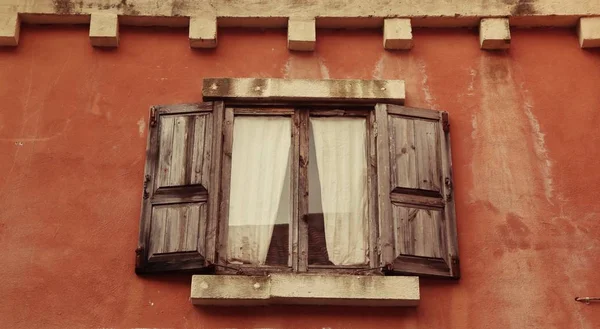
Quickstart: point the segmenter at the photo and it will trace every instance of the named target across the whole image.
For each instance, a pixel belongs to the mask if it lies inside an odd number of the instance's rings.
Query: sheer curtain
[[[291,123],[290,118],[280,117],[248,117],[240,116],[235,118],[233,130],[233,145],[229,210],[228,251],[228,260],[233,263],[242,263],[261,264],[265,263],[282,194],[288,164],[291,141]]]
[[[310,118],[315,146],[318,175],[321,185],[321,198],[324,216],[324,221],[327,251],[329,260],[336,265],[354,265],[367,263],[368,258],[367,191],[366,121],[362,118],[337,118]]]

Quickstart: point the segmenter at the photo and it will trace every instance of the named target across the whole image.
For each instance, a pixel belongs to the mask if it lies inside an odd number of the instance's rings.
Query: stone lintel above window
[[[203,96],[205,101],[214,100],[222,100],[233,103],[240,102],[248,103],[249,102],[271,103],[299,102],[322,103],[369,104],[382,103],[403,104],[405,99],[405,84],[403,80],[383,80],[331,79],[318,80],[304,79],[245,78],[206,78],[203,83]]]

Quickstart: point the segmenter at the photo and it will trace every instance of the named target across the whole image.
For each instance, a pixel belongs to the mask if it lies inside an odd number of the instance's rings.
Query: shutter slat
[[[174,117],[164,117],[159,121],[160,132],[158,137],[159,141],[159,160],[157,176],[158,181],[157,188],[170,186],[170,169],[172,161],[174,130],[174,124],[175,122]]]
[[[443,112],[392,105],[377,104],[376,109],[378,168],[378,196],[382,266],[395,273],[458,278],[458,250],[456,242],[456,226],[451,186],[452,177],[451,172],[449,144],[449,134],[446,128],[447,113]]]
[[[171,253],[178,252],[177,246],[180,240],[180,236],[179,235],[181,222],[185,222],[185,218],[181,218],[186,215],[185,212],[186,209],[178,205],[174,206],[161,206],[165,214],[162,216],[164,219],[164,238],[162,242],[164,244],[161,249],[165,253]],[[156,242],[152,241],[150,243],[151,245]]]
[[[189,175],[191,176],[190,184],[200,184],[204,186],[208,189],[210,189],[210,182],[209,178],[210,162],[204,160],[210,158],[211,143],[212,141],[210,132],[206,133],[207,127],[206,121],[206,116],[198,116],[194,118],[192,126],[194,139],[190,139],[195,147],[193,147],[193,156],[192,164]]]
[[[442,234],[444,225],[440,210],[422,209],[397,206],[393,205],[393,211],[394,221],[398,227],[397,232],[396,250],[399,255],[410,255],[422,257],[443,258],[445,253],[445,248],[443,244],[445,240]]]
[[[439,176],[439,167],[441,164],[439,160],[437,144],[438,139],[437,134],[436,123],[422,120],[411,120],[414,124],[416,161],[418,189],[426,190],[439,191],[440,187]]]
[[[150,239],[152,242],[149,247],[150,247],[149,254],[151,255],[156,254],[160,254],[165,252],[163,249],[165,245],[164,241],[165,237],[165,233],[166,213],[164,210],[161,211],[160,207],[155,207],[152,210],[151,230],[151,234]]]
[[[151,124],[149,132],[149,145],[147,150],[145,196],[142,206],[140,229],[140,239],[136,264],[136,273],[187,270],[205,270],[213,258],[215,249],[215,237],[207,238],[207,226],[214,230],[216,218],[215,208],[218,204],[218,191],[212,188],[217,186],[211,183],[219,179],[219,157],[213,153],[214,149],[220,149],[221,138],[212,134],[214,126],[222,124],[214,119],[223,115],[216,115],[216,110],[208,111],[208,107],[222,110],[222,104],[192,104],[154,107],[152,111],[153,121],[157,124]]]
[[[390,139],[391,177],[392,181],[391,183],[393,187],[418,188],[417,164],[415,146],[415,137],[414,124],[413,120],[406,120],[402,118],[394,117],[390,117],[389,129],[390,135]]]
[[[188,127],[187,122],[187,118],[183,116],[176,116],[174,120],[173,133],[171,161],[170,165],[168,168],[168,186],[176,186],[185,185],[186,168],[187,146],[187,140],[188,134],[187,129]]]

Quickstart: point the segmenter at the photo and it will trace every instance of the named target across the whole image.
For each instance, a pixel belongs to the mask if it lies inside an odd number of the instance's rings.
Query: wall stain
[[[55,12],[58,14],[69,14],[73,12],[74,7],[74,3],[69,0],[54,0],[52,1],[54,8]]]
[[[511,11],[511,15],[517,16],[524,15],[532,15],[536,13],[534,6],[535,1],[533,0],[519,0],[517,4],[513,7]]]
[[[508,82],[507,79],[509,77],[509,73],[508,68],[505,63],[501,62],[494,62],[484,68],[484,73],[486,77],[494,81],[499,82],[505,83],[503,82]]]
[[[134,4],[130,4],[126,1],[128,0],[121,0],[119,4],[116,5],[117,8],[123,10],[123,14],[128,15],[139,15],[140,13],[137,9],[136,11]]]
[[[506,221],[507,225],[514,234],[515,236],[522,237],[526,237],[531,234],[531,232],[528,226],[523,222],[523,218],[513,213],[509,213],[506,217]]]
[[[140,137],[143,137],[145,130],[146,124],[144,118],[144,116],[137,121],[138,131]]]
[[[129,4],[127,0],[120,0],[120,2],[116,4],[97,4],[97,8],[101,10],[117,9],[121,10],[122,14],[126,15],[137,16],[135,15],[140,15],[140,13],[136,8],[134,4],[130,3]]]
[[[539,123],[532,111],[533,106],[532,101],[527,95],[527,91],[522,84],[520,89],[524,95],[524,108],[526,116],[531,125],[533,146],[537,157],[538,157],[540,170],[543,176],[543,180],[545,195],[548,202],[552,205],[554,204],[552,200],[553,197],[554,185],[552,177],[552,168],[553,164],[549,156],[549,153],[546,147],[545,139],[545,135],[541,130]]]
[[[325,62],[321,58],[314,54],[299,54],[297,55],[291,55],[282,69],[283,77],[291,79],[318,79],[329,78],[329,70]],[[338,92],[342,92],[339,89]]]
[[[172,16],[183,16],[188,10],[189,9],[188,2],[184,0],[173,0],[172,4],[171,13]]]
[[[502,0],[503,3],[507,5],[512,6],[511,10],[511,15],[531,15],[536,13],[536,11],[534,7],[536,0]]]
[[[517,16],[528,15],[532,15],[536,13],[534,5],[537,0],[501,0],[506,4],[512,6],[511,11],[511,15]],[[58,14],[72,14],[76,5],[81,9],[82,9],[84,5],[83,1],[74,2],[70,0],[53,0],[54,11]],[[122,0],[117,4],[97,4],[97,8],[107,10],[112,8],[121,9],[123,14],[128,15],[140,15],[140,12],[136,9],[134,4],[130,3],[126,0]],[[186,10],[188,6],[188,2],[184,0],[174,0],[172,6],[172,16],[181,16]],[[334,2],[330,5],[332,9],[340,9],[346,3],[338,2]],[[91,8],[92,4],[88,4],[86,7]],[[261,4],[263,1],[259,1]]]
[[[0,223],[0,240],[1,242],[3,238],[6,234],[6,229],[7,225],[4,223]]]
[[[472,205],[481,209],[487,211],[491,214],[496,215],[500,215],[501,213],[500,212],[490,201],[486,200],[478,200],[474,202],[473,201]]]
[[[531,249],[531,243],[529,237],[532,233],[528,226],[523,222],[523,218],[513,213],[508,213],[506,216],[506,222],[497,226],[497,229],[501,237],[501,240],[510,251],[514,251],[518,249],[522,250]],[[493,254],[497,257],[496,253]]]

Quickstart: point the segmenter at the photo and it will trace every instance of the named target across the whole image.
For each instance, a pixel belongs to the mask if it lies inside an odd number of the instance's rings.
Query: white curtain
[[[228,231],[228,260],[233,263],[242,263],[261,264],[265,263],[282,194],[288,164],[291,141],[291,122],[289,118],[281,117],[248,117],[240,116],[235,118],[233,130],[233,142]]]
[[[315,146],[318,175],[321,186],[321,198],[324,216],[324,223],[327,249],[329,260],[336,265],[350,265],[365,264],[368,258],[367,191],[366,120],[362,118],[310,118]]]

